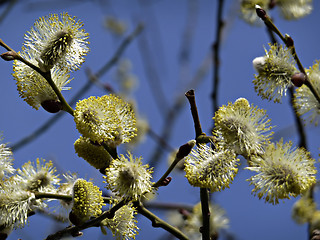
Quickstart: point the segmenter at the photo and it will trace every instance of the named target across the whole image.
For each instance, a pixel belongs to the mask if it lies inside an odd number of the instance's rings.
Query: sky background
[[[90,35],[90,51],[81,69],[72,74],[71,91],[63,93],[67,101],[88,81],[85,70],[98,71],[113,55],[125,36],[131,33],[140,21],[144,26],[144,31],[125,50],[122,59],[130,59],[132,66],[131,73],[135,75],[138,81],[136,88],[130,97],[137,103],[139,114],[147,119],[151,129],[158,135],[168,123],[164,121],[165,114],[189,88],[189,83],[205,60],[210,58],[211,46],[215,39],[216,23],[217,1],[204,0],[198,1],[175,0],[141,1],[137,0],[103,1],[37,1],[27,0],[18,2],[9,12],[0,24],[0,38],[11,47],[17,51],[21,49],[25,34],[39,17],[54,13],[67,12],[71,15],[76,16],[84,23],[84,28]],[[263,25],[259,27],[249,25],[239,18],[238,1],[226,0],[222,18],[226,19],[221,45],[220,74],[221,83],[219,87],[218,104],[220,106],[241,97],[247,98],[249,102],[266,110],[275,128],[275,140],[283,138],[297,143],[293,114],[287,97],[283,98],[283,104],[277,104],[263,100],[255,93],[252,82],[254,71],[252,64],[253,59],[264,54],[263,46],[268,46],[269,38]],[[242,164],[239,172],[230,188],[214,194],[214,200],[225,209],[230,221],[229,232],[238,240],[297,239],[307,239],[307,226],[296,224],[291,218],[291,209],[296,199],[286,200],[275,206],[266,203],[251,194],[252,186],[246,181],[252,174],[247,170],[242,170],[246,165]],[[62,173],[67,171],[76,172],[83,178],[92,178],[95,184],[103,188],[102,177],[100,173],[76,155],[72,144],[79,136],[71,116],[65,113],[62,118],[35,140],[14,152],[14,167],[18,168],[26,161],[33,161],[38,157],[54,161],[58,170]],[[33,132],[53,115],[41,109],[36,111],[19,97],[12,75],[12,62],[0,61],[0,102],[1,106],[0,129],[3,134],[4,141],[12,145]],[[311,15],[296,21],[287,21],[280,17],[279,10],[272,10],[270,14],[281,32],[287,33],[294,39],[297,52],[303,65],[307,68],[320,58],[319,29],[320,17],[320,1],[314,1],[314,9]],[[183,173],[174,172],[172,181],[168,186],[159,189],[156,201],[194,204],[199,201],[199,189],[189,185]],[[212,127],[213,108],[210,96],[212,92],[212,66],[208,61],[206,73],[198,85],[194,86],[199,115],[203,130],[209,135]],[[8,239],[42,239],[66,225],[56,225],[46,217],[39,215],[30,217],[29,225],[13,232]],[[177,148],[195,137],[193,123],[188,104],[185,98],[184,106],[176,119],[170,138],[165,140],[173,148]],[[149,220],[138,215],[139,234],[135,239],[164,239],[168,236],[164,230],[153,228]],[[134,155],[143,157],[144,164],[150,162],[157,143],[148,135],[142,144],[134,149]],[[104,27],[105,18],[110,16],[115,17],[126,23],[128,28],[123,36],[116,36]],[[318,160],[319,149],[319,128],[307,127],[307,143],[313,157]],[[181,47],[184,42],[186,25],[191,32],[188,50],[189,60],[184,66],[180,63]],[[154,182],[166,171],[169,151],[164,150],[162,157],[158,160],[154,176]],[[118,91],[119,85],[115,79],[116,66],[99,79]],[[109,239],[111,234],[106,237],[101,234],[99,229],[86,229],[82,239]],[[101,96],[106,92],[94,85],[81,99],[91,96]],[[155,103],[161,88],[163,93],[161,108]],[[162,218],[167,217],[164,211],[154,210]],[[1,5],[0,13],[6,10],[6,5]],[[148,69],[154,72],[152,76],[147,74]],[[147,60],[143,54],[147,52],[150,56]],[[187,23],[191,15],[191,25]],[[6,51],[2,48],[0,53]]]

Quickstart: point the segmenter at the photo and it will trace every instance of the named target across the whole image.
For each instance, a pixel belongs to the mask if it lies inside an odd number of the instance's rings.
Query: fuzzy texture
[[[0,225],[2,225],[6,228],[22,228],[27,222],[28,217],[28,213],[32,210],[32,206],[37,203],[36,202],[34,194],[21,188],[21,185],[13,177],[4,182],[0,188],[0,212],[1,210],[0,219]]]
[[[90,219],[90,217],[95,217],[99,216],[102,212],[102,206],[104,205],[102,195],[102,190],[101,192],[98,186],[94,186],[92,182],[88,182],[85,180],[80,178],[75,181],[73,188],[73,203],[72,212],[76,217],[79,224],[80,224]]]
[[[2,143],[1,145],[0,143],[0,182],[6,178],[14,172],[15,172],[15,170],[12,165],[13,158],[11,149],[8,146],[7,148],[7,144]]]
[[[261,57],[259,57],[260,61],[257,61],[257,57],[253,62],[254,68],[259,73],[255,75],[255,79],[253,81],[256,93],[264,99],[272,100],[277,103],[280,103],[282,96],[286,95],[286,91],[289,86],[292,86],[291,76],[298,71],[295,66],[295,62],[291,54],[290,50],[283,46],[278,44],[273,45],[269,44],[270,50],[268,51],[265,49],[266,54],[263,62]]]
[[[137,214],[135,209],[132,205],[132,203],[128,203],[128,204],[123,206],[118,210],[116,211],[115,216],[111,219],[105,218],[101,223],[101,229],[104,234],[107,234],[104,228],[105,225],[112,233],[114,237],[118,240],[127,240],[134,239],[138,232],[136,231],[139,229],[136,224],[137,220],[135,219],[135,215]],[[110,204],[110,208],[117,203],[117,200],[114,204]]]
[[[240,7],[240,15],[247,23],[255,25],[261,25],[261,22],[259,18],[256,13],[256,9],[255,6],[258,5],[263,9],[267,11],[268,9],[269,0],[241,0]]]
[[[284,143],[282,139],[277,143],[271,143],[266,147],[265,152],[262,156],[252,156],[251,161],[251,165],[252,166],[245,168],[258,173],[249,179],[250,185],[254,185],[254,189],[251,191],[256,195],[258,195],[259,199],[263,198],[267,203],[278,204],[280,199],[288,199],[292,196],[295,197],[307,191],[316,181],[315,175],[317,171],[314,165],[315,161],[305,149],[301,148],[296,149],[292,147],[292,142]]]
[[[105,95],[97,98],[93,96],[78,102],[74,114],[74,121],[79,132],[85,137],[93,141],[100,143],[104,142],[114,147],[122,143],[129,142],[136,134],[137,129],[135,125],[136,123],[135,115],[130,105],[115,95]]]
[[[39,73],[23,63],[15,59],[13,66],[13,76],[16,82],[18,92],[20,97],[25,101],[32,107],[38,110],[40,106],[44,101],[53,100],[58,100],[57,96],[53,90],[44,77],[42,77]],[[71,88],[65,87],[71,80],[69,74],[58,67],[53,67],[51,70],[51,77],[53,81],[57,87],[59,91],[65,90],[69,90]],[[19,53],[22,57],[36,66],[38,66],[38,62],[36,60],[37,55],[33,49],[28,49],[23,47],[21,52]]]
[[[317,209],[317,206],[313,199],[308,196],[304,195],[300,198],[300,199],[296,201],[292,209],[292,217],[295,222],[299,224],[304,224],[310,222],[313,216]]]
[[[293,101],[295,109],[297,110],[298,115],[303,117],[305,123],[311,123],[317,126],[320,118],[320,104],[306,85],[302,85],[301,87],[296,89],[296,91],[294,95],[294,101]],[[318,60],[313,66],[306,70],[309,81],[316,91],[319,96],[320,94],[320,70],[319,66],[320,62]]]
[[[21,168],[17,170],[17,175],[14,176],[15,180],[20,184],[22,188],[28,191],[51,192],[55,192],[57,187],[59,186],[60,179],[58,174],[56,174],[56,169],[53,165],[51,161],[46,162],[46,160],[38,158],[35,164],[30,161],[24,164]]]
[[[39,63],[40,68],[46,71],[50,69],[54,66],[58,66],[59,69],[77,70],[84,61],[85,60],[84,56],[89,52],[88,43],[88,34],[84,31],[82,22],[77,21],[76,17],[72,17],[67,13],[62,13],[59,15],[55,14],[51,14],[48,16],[39,18],[31,29],[25,36],[25,41],[24,45],[28,48],[33,49],[38,57],[36,59]]]
[[[152,175],[151,176],[152,171],[147,164],[142,166],[141,157],[137,158],[133,157],[131,153],[129,152],[126,157],[124,155],[120,155],[120,159],[114,159],[106,170],[106,176],[103,177],[106,179],[107,187],[109,189],[118,196],[125,198],[129,198],[133,200],[137,200],[141,198],[145,194],[153,191],[151,179]]]
[[[253,154],[259,154],[263,153],[263,148],[269,141],[273,133],[271,131],[270,120],[266,114],[266,111],[249,104],[249,102],[244,98],[239,98],[233,103],[229,102],[227,106],[221,106],[214,116],[215,124],[213,133],[217,138],[219,145],[223,146],[224,148],[231,149],[237,154],[247,157]]]
[[[192,149],[192,152],[186,157],[185,162],[185,167],[186,177],[191,185],[196,187],[209,188],[212,192],[216,191],[220,191],[228,187],[233,180],[238,170],[237,166],[237,162],[240,161],[236,157],[235,153],[229,150],[220,149],[216,151],[212,149],[212,147],[204,144],[200,144],[202,145],[197,146],[196,150]]]
[[[89,164],[97,169],[107,168],[109,165],[112,159],[110,155],[105,149],[103,146],[92,143],[89,139],[82,137],[78,138],[74,144],[74,146],[75,150],[79,157],[80,157],[87,161]]]
[[[280,8],[281,13],[284,18],[288,20],[295,20],[306,16],[310,14],[313,8],[312,5],[312,0],[278,0],[277,3],[277,4]]]

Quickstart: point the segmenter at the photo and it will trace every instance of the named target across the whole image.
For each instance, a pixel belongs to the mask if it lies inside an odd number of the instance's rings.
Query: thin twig
[[[96,74],[92,74],[94,77],[94,79],[98,79],[107,72],[116,64],[122,55],[124,51],[135,38],[140,34],[143,29],[143,25],[139,24],[132,33],[125,38],[116,51],[110,60],[99,70],[98,70]],[[38,128],[34,132],[20,140],[16,143],[11,146],[12,151],[16,151],[34,140],[44,133],[59,119],[60,119],[65,112],[60,112],[56,114],[49,119]],[[88,77],[89,80],[86,83],[73,97],[70,101],[70,105],[73,106],[92,86],[92,82],[93,76],[92,78]],[[0,45],[4,47],[10,52],[10,47],[4,44],[4,43],[0,38]]]
[[[76,235],[80,231],[91,227],[98,226],[99,226],[101,221],[107,218],[111,219],[112,218],[113,218],[116,211],[126,204],[126,200],[122,200],[107,211],[103,213],[98,217],[88,221],[78,226],[71,226],[64,229],[48,236],[45,240],[55,240],[60,239],[66,236],[72,235]]]
[[[161,219],[154,214],[143,206],[143,205],[141,202],[137,204],[137,211],[144,216],[150,220],[151,220],[153,228],[154,227],[160,227],[164,229],[172,234],[179,239],[186,240],[188,240],[188,237],[178,229],[169,224],[165,221]]]
[[[215,40],[212,46],[212,53],[213,63],[212,61],[213,67],[213,88],[211,97],[212,99],[213,104],[213,108],[214,114],[218,109],[218,94],[220,78],[220,51],[221,37],[224,24],[224,22],[222,19],[223,8],[224,4],[224,0],[219,0],[218,3],[217,11],[216,28]]]
[[[302,64],[296,52],[293,39],[290,36],[286,35],[284,36],[276,26],[271,19],[262,8],[257,8],[257,13],[259,17],[263,20],[267,27],[278,35],[284,43],[291,51],[291,53],[296,62],[297,65],[301,73],[305,74],[305,80],[304,84],[308,87],[320,105],[320,98],[319,94],[311,83],[308,76],[305,71],[305,69]]]
[[[202,214],[203,225],[201,229],[202,239],[205,240],[210,240],[210,218],[209,201],[209,197],[208,190],[205,188],[200,188],[200,198],[201,202]],[[190,106],[192,115],[193,116],[194,126],[196,135],[195,138],[196,139],[204,134],[202,130],[198,114],[195,98],[194,90],[190,90],[185,94],[189,101]]]
[[[62,104],[62,109],[67,112],[73,115],[73,110],[67,102],[63,96],[53,80],[51,75],[51,71],[42,71],[40,68],[29,61],[20,56],[20,54],[15,51],[15,50],[11,48],[6,44],[4,43],[2,39],[0,39],[0,45],[5,48],[9,51],[12,51],[15,55],[15,59],[22,62],[23,63],[28,66],[41,75],[45,79],[57,96],[59,100]]]
[[[290,104],[293,111],[294,116],[295,120],[295,124],[297,128],[300,139],[299,146],[304,148],[307,149],[307,145],[306,136],[304,128],[303,122],[300,116],[298,116],[297,111],[294,104],[293,103],[294,96],[293,91],[294,91],[293,86],[290,86],[288,89],[290,96]],[[273,44],[276,44],[277,42],[274,33],[271,29],[267,27],[267,31],[269,35],[270,39]]]
[[[198,112],[196,104],[194,90],[190,90],[186,92],[185,95],[187,98],[189,102],[192,115],[194,123],[195,133],[195,139],[201,135],[205,134],[202,131],[202,130],[198,114]]]

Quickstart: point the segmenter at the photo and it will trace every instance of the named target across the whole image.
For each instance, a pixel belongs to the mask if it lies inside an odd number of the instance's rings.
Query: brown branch
[[[78,236],[80,235],[79,231],[92,227],[97,226],[99,226],[101,221],[107,218],[111,219],[112,218],[113,218],[116,211],[126,204],[126,200],[122,200],[117,204],[107,211],[106,211],[98,217],[77,226],[71,226],[64,229],[48,236],[45,240],[55,240],[63,238],[63,237],[71,235],[72,236]]]

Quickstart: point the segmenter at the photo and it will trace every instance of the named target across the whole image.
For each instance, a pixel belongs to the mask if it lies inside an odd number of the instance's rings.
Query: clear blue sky
[[[158,82],[165,94],[164,107],[169,108],[178,96],[183,95],[190,81],[203,61],[210,52],[211,45],[215,37],[216,1],[205,0],[195,1],[193,8],[197,13],[193,22],[195,26],[190,49],[190,61],[187,69],[182,69],[179,60],[180,49],[188,13],[188,1],[183,0],[171,1],[167,0],[157,1],[70,1],[30,1],[19,1],[0,24],[0,37],[10,46],[16,50],[20,50],[25,32],[31,28],[35,20],[50,13],[68,12],[83,21],[85,30],[90,34],[91,50],[82,68],[71,76],[75,78],[70,84],[72,90],[63,94],[68,100],[87,80],[84,69],[89,68],[94,72],[110,59],[122,40],[111,35],[102,25],[106,16],[114,16],[128,23],[126,35],[132,31],[138,22],[143,22],[145,26],[144,35],[151,50],[152,63],[157,72]],[[276,132],[290,126],[283,138],[296,142],[293,114],[288,103],[290,98],[285,98],[282,105],[262,100],[254,91],[252,81],[254,72],[251,61],[256,57],[264,54],[263,46],[267,46],[269,39],[264,27],[252,27],[238,18],[237,1],[228,0],[223,14],[226,24],[221,47],[221,64],[220,73],[219,106],[242,96],[261,108],[267,109],[268,114],[276,128]],[[252,174],[245,170],[240,170],[234,182],[229,189],[214,195],[214,199],[225,209],[230,220],[230,232],[235,234],[236,239],[244,240],[291,239],[307,239],[307,227],[297,225],[291,218],[291,209],[295,200],[287,200],[276,206],[267,204],[250,194],[252,189],[246,180]],[[86,179],[93,178],[95,183],[103,188],[102,175],[74,153],[73,143],[79,137],[73,119],[66,115],[53,125],[44,135],[14,153],[14,166],[18,169],[24,162],[41,157],[56,162],[59,170],[75,172]],[[41,109],[36,112],[19,97],[12,76],[12,63],[1,61],[0,66],[1,77],[0,98],[1,109],[0,126],[5,142],[14,143],[31,133],[52,115]],[[288,33],[294,39],[298,54],[304,66],[309,67],[316,59],[320,59],[319,29],[320,15],[320,1],[314,1],[314,9],[311,15],[296,21],[286,21],[279,17],[279,12],[275,9],[271,14],[282,33]],[[123,57],[132,60],[132,73],[138,77],[139,84],[133,95],[138,105],[139,113],[147,118],[152,129],[158,134],[165,125],[163,115],[155,103],[154,92],[150,87],[148,77],[145,72],[145,63],[140,53],[138,38],[126,50]],[[157,200],[167,202],[181,202],[193,204],[199,201],[199,191],[189,185],[181,173],[172,173],[173,180],[169,186],[160,189]],[[212,69],[211,66],[196,91],[196,98],[202,127],[208,135],[212,126],[213,111],[210,96],[212,89]],[[62,229],[64,225],[54,226],[51,221],[41,216],[32,216],[28,226],[11,234],[8,239],[41,239],[58,229]],[[193,121],[187,103],[176,121],[169,144],[175,149],[194,137]],[[152,228],[150,222],[142,217],[138,217],[140,233],[135,239],[160,239],[166,234],[165,230]],[[155,145],[154,140],[149,137],[133,152],[137,156],[142,156],[145,162],[149,161]],[[318,159],[318,137],[320,132],[318,128],[307,128],[308,146],[314,158]],[[155,174],[155,180],[164,172],[167,165],[167,157],[169,153],[165,152]],[[85,230],[83,239],[104,239],[97,229]],[[117,85],[114,79],[115,67],[100,79],[109,83],[117,89]],[[93,95],[99,96],[106,93],[94,86],[83,98]],[[157,211],[158,215],[164,218],[163,212]]]

